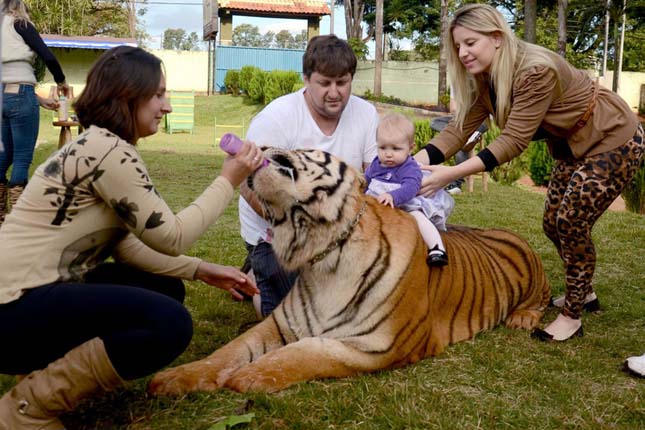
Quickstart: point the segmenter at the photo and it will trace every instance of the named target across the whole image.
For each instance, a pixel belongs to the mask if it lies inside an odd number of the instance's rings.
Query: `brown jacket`
[[[572,154],[576,159],[609,151],[626,143],[634,134],[638,125],[638,120],[625,101],[615,93],[604,88],[600,88],[592,115],[583,127],[568,137],[569,131],[583,115],[589,106],[594,92],[594,82],[587,74],[575,68],[560,57],[554,55],[561,82],[561,95],[557,87],[558,83],[555,73],[547,67],[538,66],[518,72],[514,80],[511,110],[505,126],[501,133],[487,148],[500,164],[509,161],[525,150],[539,128],[551,136],[546,140],[551,153],[555,158],[563,158],[560,154]],[[451,123],[431,142],[448,158],[458,151],[466,140],[493,111],[488,87],[481,87],[479,96],[466,116],[462,132]]]

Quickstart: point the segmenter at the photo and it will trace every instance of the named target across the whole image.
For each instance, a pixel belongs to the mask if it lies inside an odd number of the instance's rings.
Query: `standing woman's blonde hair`
[[[16,21],[23,21],[31,23],[27,8],[22,0],[2,0],[2,14],[12,15]]]
[[[493,7],[485,4],[469,4],[463,6],[456,11],[449,28],[448,37],[448,44],[449,48],[447,53],[448,71],[456,107],[455,118],[457,126],[461,128],[468,111],[478,97],[480,87],[486,88],[485,80],[490,79],[490,83],[493,87],[496,94],[496,105],[495,120],[499,126],[503,128],[510,113],[512,88],[515,75],[518,71],[538,65],[542,65],[552,69],[558,74],[553,58],[556,54],[542,47],[525,42],[517,38],[501,13]],[[490,74],[481,73],[476,75],[470,74],[460,60],[453,36],[453,29],[458,26],[486,35],[499,37],[500,47],[496,50],[490,70]],[[556,88],[560,87],[559,83]]]

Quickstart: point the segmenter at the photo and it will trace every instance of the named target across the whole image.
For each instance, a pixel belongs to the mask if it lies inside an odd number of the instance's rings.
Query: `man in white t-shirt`
[[[340,158],[359,171],[363,171],[376,155],[376,130],[379,118],[375,108],[369,103],[351,94],[351,86],[356,67],[356,57],[347,42],[331,35],[313,37],[309,42],[303,58],[304,88],[275,100],[265,107],[251,122],[246,138],[259,146],[271,146],[290,150],[299,149],[316,149],[326,151]],[[239,213],[241,225],[241,234],[249,251],[249,258],[261,295],[261,312],[263,316],[268,316],[287,294],[294,282],[297,274],[285,272],[279,265],[271,247],[271,226],[260,215],[262,211],[252,191],[243,186],[239,203]]]

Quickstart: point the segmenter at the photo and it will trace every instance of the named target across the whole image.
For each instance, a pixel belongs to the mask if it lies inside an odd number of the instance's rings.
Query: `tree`
[[[305,49],[308,42],[308,37],[307,30],[303,30],[295,36],[294,41],[295,45],[295,49]]]
[[[374,94],[377,98],[381,96],[382,67],[383,53],[383,12],[384,4],[383,0],[376,0],[376,15],[375,36],[376,42],[375,63],[374,86]]]
[[[269,30],[262,37],[262,46],[267,47],[271,47],[275,46],[275,41],[276,35],[273,31]]]
[[[193,32],[189,35],[187,35],[184,29],[165,29],[163,36],[163,41],[162,45],[163,49],[172,50],[187,50],[185,51],[199,50],[199,44],[200,40],[197,34]]]
[[[295,40],[292,34],[287,30],[281,30],[276,34],[275,39],[276,46],[280,48],[290,49],[294,48],[295,44]]]
[[[536,43],[536,28],[537,0],[524,0],[524,40],[530,43]]]
[[[232,34],[232,45],[237,46],[241,46],[258,47],[262,46],[262,37],[257,26],[246,24],[241,24],[235,27]]]
[[[557,51],[562,57],[566,58],[567,32],[567,16],[568,0],[557,0],[558,8],[558,45],[557,43],[558,48]]]
[[[147,10],[143,7],[134,8],[135,1],[138,5],[147,3],[147,0],[24,0],[29,9],[31,18],[40,33],[57,34],[71,36],[94,36],[133,37],[132,29],[136,28],[135,35],[140,41],[146,38],[145,32],[136,25],[137,20],[134,14],[140,17],[144,15]]]
[[[448,0],[441,0],[440,19],[439,57],[438,92],[438,105],[444,110],[448,110],[449,104],[449,100],[447,101],[444,95],[448,94],[447,79],[447,56],[445,42],[449,30],[448,17]]]

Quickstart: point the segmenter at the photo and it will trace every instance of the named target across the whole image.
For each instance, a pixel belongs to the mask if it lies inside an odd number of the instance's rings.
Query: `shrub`
[[[226,88],[226,92],[232,94],[236,96],[240,94],[240,83],[239,85],[240,72],[236,70],[228,70],[225,76],[224,80],[224,84]]]
[[[250,99],[257,103],[264,103],[264,88],[266,77],[268,73],[258,68],[259,69],[254,70],[249,85],[247,92]]]
[[[490,172],[490,177],[497,182],[504,185],[511,185],[521,177],[523,176],[526,170],[526,154],[521,154],[508,162],[498,166]],[[484,146],[488,146],[492,142],[499,136],[500,130],[496,125],[491,123],[488,130],[483,137]]]
[[[414,138],[415,142],[415,148],[414,153],[426,145],[435,134],[434,130],[431,129],[429,120],[414,120],[415,134]]]
[[[529,175],[535,185],[540,186],[545,186],[548,184],[554,163],[553,159],[549,153],[546,143],[543,141],[535,141],[531,142],[527,151],[528,157],[528,167]]]
[[[356,56],[358,60],[365,60],[369,53],[369,49],[366,44],[362,39],[358,38],[349,38],[347,41]]]
[[[627,210],[640,214],[645,214],[645,164],[644,162],[634,175],[631,183],[623,190],[622,194]]]
[[[254,66],[246,65],[248,66],[244,66],[240,69],[239,76],[239,85],[240,89],[243,93],[248,94],[248,90],[250,86],[250,83],[254,73],[260,70],[258,67]]]
[[[264,87],[264,103],[267,104],[279,97],[290,93],[293,91],[294,85],[300,82],[300,74],[294,71],[286,71],[274,70],[267,74]]]
[[[507,162],[493,169],[490,173],[490,177],[497,182],[504,185],[511,185],[523,176],[526,172],[527,160],[527,156],[525,152]]]

